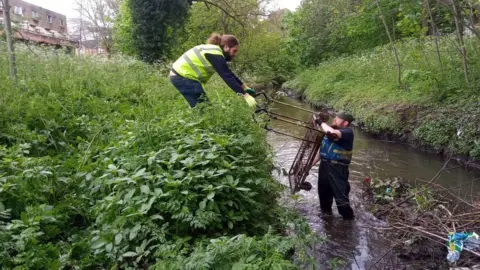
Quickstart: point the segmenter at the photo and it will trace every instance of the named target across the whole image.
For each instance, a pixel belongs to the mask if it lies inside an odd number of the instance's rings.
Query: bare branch
[[[204,3],[209,10],[212,6],[221,10],[224,15],[223,22],[224,22],[224,26],[228,25],[228,18],[232,19],[243,27],[245,27],[247,22],[249,21],[251,17],[267,16],[267,13],[262,9],[262,5],[269,2],[271,0],[257,0],[255,3],[246,1],[234,2],[226,0],[199,0],[194,2],[200,2]],[[227,26],[223,29],[228,28]]]
[[[225,14],[237,22],[243,27],[245,27],[245,25],[243,21],[236,15],[231,14],[231,13],[221,6],[217,4],[207,0],[201,0],[196,2],[203,2],[203,3],[211,5],[216,7],[223,11]]]
[[[110,55],[113,44],[113,21],[119,13],[120,0],[76,0],[77,9],[86,19],[88,34],[92,35],[95,41],[97,41],[106,52]]]
[[[401,64],[398,55],[396,46],[390,32],[389,28],[387,24],[380,5],[379,0],[376,0],[376,2],[380,15],[382,21],[389,39],[391,44],[392,44],[395,58],[397,66],[397,80],[400,86],[406,91],[408,91],[408,89],[406,85],[402,82],[401,77]]]
[[[461,24],[462,18],[462,14],[458,11],[457,6],[454,0],[451,0],[451,5],[454,17],[455,25],[456,25],[458,42],[460,47],[463,66],[465,78],[466,83],[468,87],[470,86],[469,71],[469,69],[467,57],[467,53],[464,42],[463,35],[463,28]]]
[[[437,56],[437,60],[441,71],[443,71],[443,67],[439,48],[439,44],[438,39],[439,41],[438,30],[435,21],[432,14],[432,10],[429,1],[431,0],[425,0],[431,22],[432,30],[433,30],[433,34],[435,37],[434,42],[435,40],[435,45]]]

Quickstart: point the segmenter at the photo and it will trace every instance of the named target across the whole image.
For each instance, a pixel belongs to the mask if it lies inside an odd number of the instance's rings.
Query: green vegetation
[[[272,83],[279,86],[286,81],[292,78],[297,67],[295,55],[290,52],[286,43],[288,34],[284,20],[289,13],[288,11],[276,11],[263,20],[259,20],[260,16],[251,14],[262,14],[261,1],[251,1],[235,0],[228,3],[239,17],[235,18],[226,17],[222,10],[207,6],[201,2],[194,4],[191,9],[190,17],[178,46],[175,56],[180,57],[184,52],[192,47],[205,42],[207,37],[213,32],[226,33],[234,33],[240,40],[240,52],[235,60],[234,67],[237,74],[251,82],[262,84]]]
[[[5,269],[57,269],[61,268],[102,269],[229,269],[233,266],[252,269],[286,269],[295,268],[290,258],[293,250],[302,250],[304,239],[308,239],[308,225],[297,220],[294,214],[276,203],[282,188],[271,176],[272,158],[263,130],[251,120],[252,110],[237,96],[218,83],[208,89],[213,105],[203,110],[191,110],[180,95],[165,79],[165,67],[147,65],[135,60],[119,57],[108,60],[68,56],[60,52],[33,48],[33,53],[20,45],[17,50],[19,72],[17,85],[5,78],[8,73],[7,54],[1,54],[0,117],[0,266]],[[283,236],[288,227],[293,235]]]
[[[159,0],[155,1],[139,0],[132,1],[127,0],[122,3],[121,14],[119,20],[119,28],[117,41],[121,43],[119,46],[123,52],[138,56],[141,60],[151,63],[158,61],[165,60],[174,45],[176,41],[177,30],[183,26],[188,18],[189,4],[187,0]]]
[[[154,5],[148,1],[123,1],[120,7],[121,12],[114,27],[116,48],[124,54],[136,57],[150,63],[157,61],[173,62],[186,51],[199,44],[204,44],[211,33],[232,34],[239,38],[241,44],[238,56],[235,60],[233,68],[237,74],[250,83],[265,84],[273,83],[278,86],[292,78],[298,65],[296,56],[287,45],[288,35],[285,18],[290,13],[284,10],[273,12],[269,15],[264,9],[265,0],[240,0],[228,1],[224,0],[204,1],[196,1],[189,7],[186,0],[164,0]],[[171,10],[159,8],[162,4],[168,6]]]
[[[438,151],[450,152],[480,159],[480,95],[480,56],[478,50],[480,35],[477,24],[480,12],[474,1],[465,0],[448,2],[432,0],[418,1],[387,1],[381,0],[353,1],[305,0],[297,12],[289,17],[288,23],[291,39],[290,46],[296,49],[304,69],[295,78],[283,86],[303,95],[307,100],[315,104],[353,112],[361,126],[371,133],[393,136],[431,147]]]
[[[207,87],[212,106],[191,110],[166,78],[171,62],[193,46],[203,43],[212,32],[235,34],[241,40],[241,50],[232,67],[247,83],[282,85],[295,90],[312,103],[351,111],[367,131],[409,138],[434,147],[480,159],[479,33],[474,26],[479,17],[478,6],[467,0],[448,3],[444,1],[332,0],[305,0],[297,12],[281,11],[265,12],[265,0],[155,1],[126,1],[110,1],[115,18],[105,17],[107,33],[113,33],[114,44],[108,45],[109,59],[69,56],[62,51],[21,45],[17,48],[17,79],[8,78],[8,53],[0,54],[0,234],[0,268],[12,269],[145,269],[289,269],[314,263],[307,250],[319,240],[311,235],[307,224],[277,202],[283,187],[272,178],[272,157],[263,129],[251,120],[252,109],[222,83],[213,81]],[[99,1],[98,10],[106,7],[105,1]],[[467,29],[476,37],[464,38]],[[119,55],[117,51],[143,61]],[[340,261],[332,260],[332,267],[339,265]],[[0,43],[0,51],[5,53],[4,43]],[[418,204],[426,206],[420,197]]]
[[[421,1],[401,0],[394,1],[382,0],[377,1],[383,10],[380,15],[376,0],[366,0],[362,1],[350,0],[304,0],[297,11],[287,16],[286,20],[290,39],[288,43],[289,48],[297,55],[302,66],[311,67],[330,59],[371,49],[389,43],[389,38],[382,21],[381,17],[384,17],[393,40],[415,37],[423,37],[427,34],[436,33],[432,29],[430,15],[427,3],[429,3],[434,25],[441,30],[442,34],[452,33],[455,28],[449,6],[437,0],[425,0]],[[457,1],[465,2],[463,8],[469,9],[468,1]]]
[[[402,78],[409,89],[408,93],[400,89],[395,77],[395,63],[388,45],[351,56],[332,59],[299,74],[297,78],[285,84],[284,87],[293,89],[304,96],[309,101],[320,106],[326,106],[340,110],[349,110],[355,115],[361,126],[371,133],[382,134],[389,134],[407,139],[410,133],[419,142],[433,147],[438,150],[445,150],[479,159],[480,145],[478,130],[480,123],[480,97],[478,93],[480,78],[477,72],[472,72],[472,88],[466,88],[461,68],[461,60],[454,54],[455,46],[445,38],[441,44],[442,51],[453,52],[441,54],[445,69],[440,71],[435,61],[424,61],[432,58],[435,52],[433,43],[412,41],[398,45],[404,72]],[[472,70],[480,70],[480,58],[471,57],[470,66]],[[477,44],[477,40],[469,40],[468,44],[473,47]]]

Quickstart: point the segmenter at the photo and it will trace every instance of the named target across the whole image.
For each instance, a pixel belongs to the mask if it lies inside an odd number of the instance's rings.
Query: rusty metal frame
[[[313,124],[315,117],[313,114],[310,123],[310,128],[307,129],[296,156],[292,164],[288,174],[289,182],[290,186],[291,194],[294,194],[299,191],[302,183],[304,183],[309,173],[310,168],[314,165],[313,162],[316,156],[319,151],[324,134],[323,132],[315,128]]]
[[[281,121],[302,127],[306,129],[304,139],[269,128],[267,123],[264,128],[267,130],[281,135],[290,137],[301,141],[300,147],[288,173],[289,182],[291,193],[294,194],[299,191],[301,186],[305,181],[309,173],[310,168],[314,165],[313,162],[320,148],[324,133],[316,127],[313,124],[316,119],[316,112],[292,105],[274,100],[270,99],[263,91],[256,96],[262,95],[266,101],[262,106],[258,106],[253,116],[254,121],[257,122],[255,115],[262,112],[266,113],[270,119]],[[268,111],[268,106],[273,102],[277,103],[311,113],[312,113],[311,119],[307,122],[287,116]]]

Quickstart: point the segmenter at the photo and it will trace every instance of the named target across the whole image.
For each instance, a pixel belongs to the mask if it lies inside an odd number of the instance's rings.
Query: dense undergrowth
[[[288,82],[283,86],[302,95],[310,102],[317,105],[331,107],[337,110],[347,110],[353,113],[361,126],[371,133],[392,135],[430,146],[439,151],[447,151],[480,159],[480,57],[478,53],[478,40],[472,38],[466,43],[470,52],[469,61],[471,87],[466,86],[461,59],[453,39],[447,37],[440,41],[441,67],[436,59],[437,53],[433,42],[426,40],[421,41],[413,40],[398,44],[402,71],[402,81],[408,86],[408,93],[398,85],[396,74],[396,66],[390,46],[384,46],[365,52],[329,60],[312,69],[308,69],[299,74],[294,80]]]
[[[146,269],[295,269],[293,260],[302,260],[307,256],[292,256],[292,251],[301,249],[303,241],[308,239],[308,226],[298,220],[296,214],[276,204],[282,187],[271,177],[272,157],[262,129],[251,120],[252,110],[237,96],[218,83],[208,90],[213,105],[203,110],[192,110],[165,78],[166,70],[160,66],[150,66],[134,60],[122,58],[107,60],[69,56],[57,51],[19,46],[17,56],[19,74],[16,86],[8,77],[8,62],[6,53],[0,55],[0,193],[0,269]],[[293,228],[296,234],[285,236]]]

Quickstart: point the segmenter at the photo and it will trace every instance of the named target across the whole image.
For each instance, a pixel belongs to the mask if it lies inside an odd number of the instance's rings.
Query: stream
[[[338,213],[334,204],[334,217],[320,217],[319,212],[319,204],[317,192],[318,165],[312,169],[307,179],[313,186],[311,191],[298,191],[299,199],[294,204],[299,213],[307,219],[312,230],[318,234],[326,238],[325,242],[316,246],[315,257],[320,269],[332,269],[331,263],[336,264],[336,269],[403,269],[416,269],[416,267],[401,267],[406,263],[399,260],[391,250],[390,241],[382,236],[375,228],[386,226],[383,222],[377,219],[367,210],[362,198],[362,183],[366,177],[373,177],[387,178],[399,177],[416,186],[423,181],[429,181],[439,172],[446,162],[441,156],[424,152],[406,144],[377,140],[360,130],[354,127],[355,136],[353,160],[350,169],[349,181],[351,185],[350,200],[356,216],[355,221],[344,221]],[[444,171],[435,183],[451,188],[462,198],[471,199],[480,197],[480,170],[461,167],[452,170]],[[300,146],[300,141],[270,132],[268,136],[268,140],[274,151],[276,164],[288,171]],[[271,111],[303,120],[309,121],[311,114],[285,105],[275,103],[270,106]],[[274,129],[303,138],[306,130],[295,125],[273,120],[270,126]],[[298,100],[282,97],[281,101],[296,106],[312,110],[311,106]],[[288,178],[279,172],[273,175],[284,185],[288,186]],[[453,167],[459,164],[452,160],[448,165]]]

